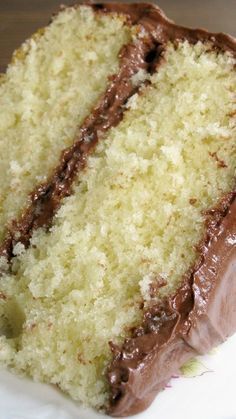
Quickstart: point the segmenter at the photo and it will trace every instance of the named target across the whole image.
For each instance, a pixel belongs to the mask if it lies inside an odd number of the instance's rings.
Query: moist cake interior
[[[49,229],[41,228],[34,232],[28,250],[20,243],[16,244],[10,272],[3,272],[0,284],[0,361],[19,374],[27,374],[37,380],[56,384],[73,398],[98,409],[108,405],[109,389],[106,372],[112,357],[109,342],[120,344],[130,335],[132,328],[139,325],[147,307],[176,292],[185,274],[198,258],[197,246],[204,235],[206,211],[215,206],[224,195],[233,189],[235,177],[235,97],[236,83],[235,62],[230,53],[214,50],[211,44],[198,42],[194,45],[185,40],[176,44],[169,42],[166,46],[162,63],[153,75],[140,72],[135,77],[146,79],[142,89],[131,97],[125,105],[123,120],[106,134],[88,158],[86,169],[77,176],[73,186],[73,195],[64,199]],[[72,11],[58,17],[54,29],[55,40],[59,42],[58,34],[65,19],[72,19],[65,36],[75,42],[77,20],[86,12],[92,25],[97,25],[96,38],[92,40],[89,67],[83,62],[80,75],[74,63],[73,49],[66,54],[66,61],[54,60],[49,71],[47,60],[42,71],[46,72],[40,83],[41,54],[55,54],[54,50],[30,51],[34,65],[19,63],[11,68],[2,87],[8,99],[6,110],[9,114],[9,127],[7,133],[9,143],[19,135],[23,142],[11,148],[6,170],[12,166],[11,176],[3,176],[2,190],[4,202],[1,225],[18,212],[28,192],[39,176],[48,172],[58,158],[60,149],[70,143],[78,125],[106,85],[106,77],[117,69],[117,52],[122,44],[130,39],[130,31],[122,25],[121,19],[106,17],[93,19],[90,11],[78,8],[76,17]],[[36,99],[28,127],[22,122],[18,129],[17,120],[12,121],[12,100],[17,102],[23,119]],[[29,161],[24,133],[26,129],[33,133],[33,139],[39,146]],[[39,92],[23,105],[20,86],[15,87],[23,79],[30,96],[34,87]],[[52,90],[44,108],[47,79],[52,85]],[[17,181],[21,186],[19,197],[11,197]],[[27,79],[33,67],[35,76],[33,84]],[[62,62],[70,68],[68,78],[62,69]],[[104,61],[103,53],[108,60],[101,67],[96,60]],[[16,160],[22,162],[23,170],[19,172]],[[37,129],[40,114],[45,118]],[[51,122],[54,128],[44,137]],[[78,82],[79,77],[83,78],[82,91]],[[16,81],[12,75],[15,71],[18,76]],[[3,268],[7,262],[2,258]],[[86,26],[85,38],[89,30]]]

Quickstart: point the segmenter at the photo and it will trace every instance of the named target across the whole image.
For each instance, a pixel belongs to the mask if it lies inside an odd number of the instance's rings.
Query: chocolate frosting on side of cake
[[[194,356],[208,352],[212,347],[222,342],[236,330],[236,198],[236,192],[228,195],[224,198],[218,208],[213,211],[207,222],[206,236],[201,245],[199,258],[197,262],[187,275],[181,288],[161,306],[152,307],[146,311],[142,326],[133,331],[133,336],[127,340],[121,348],[111,345],[115,356],[109,368],[108,376],[113,396],[109,409],[109,413],[115,416],[123,416],[135,414],[145,409],[151,403],[158,391],[162,390],[170,379],[188,359]]]

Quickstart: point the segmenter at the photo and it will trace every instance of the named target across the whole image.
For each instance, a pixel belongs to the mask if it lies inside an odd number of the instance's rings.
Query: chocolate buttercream
[[[235,279],[236,267],[236,191],[223,198],[217,208],[209,212],[206,225],[206,234],[197,252],[198,256],[196,263],[183,278],[183,285],[174,295],[163,302],[144,311],[143,324],[133,330],[131,338],[127,339],[120,348],[110,343],[113,359],[108,369],[108,379],[111,390],[111,399],[108,411],[111,415],[120,416],[130,415],[144,410],[158,393],[186,360],[195,355],[204,353],[224,340],[236,330],[236,283]],[[54,214],[60,205],[62,199],[72,193],[72,184],[79,171],[85,167],[87,158],[103,135],[111,127],[117,125],[122,118],[124,110],[123,106],[130,96],[138,90],[139,86],[132,86],[131,78],[138,70],[143,68],[151,72],[160,64],[163,52],[168,41],[177,42],[184,39],[194,44],[198,41],[209,42],[210,47],[236,54],[236,41],[230,36],[223,34],[213,34],[201,29],[190,29],[178,26],[168,19],[158,7],[150,4],[124,4],[109,3],[90,5],[99,13],[118,13],[124,15],[129,23],[138,25],[145,30],[141,38],[123,48],[120,58],[120,69],[118,74],[111,79],[110,85],[97,106],[79,130],[73,146],[62,152],[60,163],[47,183],[39,186],[31,195],[31,203],[19,220],[14,221],[0,250],[0,255],[4,255],[10,260],[13,255],[12,251],[15,244],[20,241],[27,246],[34,229],[43,226],[49,226]]]

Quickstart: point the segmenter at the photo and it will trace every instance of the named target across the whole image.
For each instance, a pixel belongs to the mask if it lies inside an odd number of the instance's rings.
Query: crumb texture
[[[110,340],[119,343],[129,334],[129,327],[138,324],[142,316],[141,301],[149,302],[173,293],[180,284],[182,276],[195,260],[197,256],[196,246],[204,233],[204,211],[215,205],[225,192],[230,191],[234,184],[236,155],[235,140],[235,99],[236,83],[235,62],[230,55],[211,51],[210,46],[199,43],[192,47],[185,41],[176,48],[169,43],[164,64],[150,79],[151,84],[129,100],[123,121],[109,132],[105,140],[100,142],[94,154],[89,157],[87,170],[81,174],[76,182],[73,196],[65,199],[55,218],[50,233],[40,229],[33,236],[30,247],[26,252],[21,245],[16,248],[12,275],[5,274],[1,280],[0,291],[0,320],[4,335],[0,339],[0,361],[20,373],[28,374],[38,380],[56,384],[75,399],[98,408],[107,403],[108,393],[105,372],[111,356],[108,344]],[[168,285],[158,288],[165,280]]]
[[[131,31],[121,18],[94,14],[90,7],[83,6],[78,8],[68,8],[57,15],[48,27],[40,31],[23,45],[15,54],[13,61],[8,68],[7,73],[2,78],[0,86],[0,179],[1,183],[0,200],[0,241],[4,234],[6,224],[19,215],[19,211],[26,205],[27,196],[37,184],[45,180],[57,163],[62,150],[72,144],[78,127],[89,113],[108,84],[108,76],[117,72],[119,63],[118,54],[122,46],[131,40]]]

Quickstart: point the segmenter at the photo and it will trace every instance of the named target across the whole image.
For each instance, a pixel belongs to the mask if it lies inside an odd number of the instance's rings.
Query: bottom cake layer
[[[236,157],[233,116],[235,106],[233,94],[236,88],[235,60],[227,53],[213,51],[210,44],[198,43],[194,46],[185,41],[176,46],[168,44],[163,64],[150,79],[150,84],[129,100],[122,122],[110,131],[105,140],[99,143],[95,152],[88,159],[87,167],[74,186],[74,194],[64,200],[49,232],[41,229],[34,233],[28,250],[19,242],[14,249],[15,257],[12,262],[12,274],[2,275],[0,286],[0,362],[21,374],[27,374],[38,380],[56,384],[75,399],[99,409],[107,406],[110,394],[107,370],[112,358],[109,342],[120,346],[132,333],[132,329],[140,324],[146,310],[159,305],[163,299],[171,297],[182,284],[183,278],[199,257],[200,251],[197,246],[206,233],[206,211],[215,206],[222,197],[233,189]],[[197,349],[193,334],[186,339],[181,336],[173,340],[163,357],[153,350],[160,333],[156,330],[149,338],[141,359],[148,353],[150,369],[144,370],[143,381],[138,382],[140,375],[120,376],[120,365],[118,376],[111,371],[115,401],[119,407],[113,413],[121,415],[141,409],[169,377],[167,372],[176,368],[175,358],[181,351],[181,362]],[[164,369],[167,375],[160,383],[151,379]],[[150,393],[142,395],[143,382]],[[141,396],[146,402],[137,402]],[[138,368],[137,359],[133,365]]]

